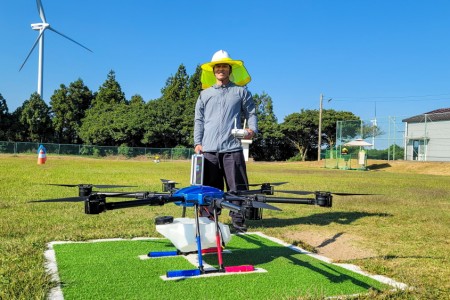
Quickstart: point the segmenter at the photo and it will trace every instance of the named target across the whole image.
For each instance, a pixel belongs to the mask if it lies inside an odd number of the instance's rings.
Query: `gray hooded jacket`
[[[242,128],[241,119],[242,113],[247,121],[248,127],[257,133],[257,123],[256,108],[251,94],[246,87],[241,87],[231,82],[225,86],[215,85],[202,91],[197,101],[195,109],[194,134],[194,146],[201,144],[204,152],[232,152],[242,150],[242,146],[240,140],[232,135],[231,132],[235,125],[235,118],[238,129]]]

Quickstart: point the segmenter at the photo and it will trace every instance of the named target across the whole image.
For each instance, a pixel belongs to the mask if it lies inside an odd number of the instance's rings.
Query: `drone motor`
[[[169,224],[173,223],[174,219],[173,216],[160,216],[155,218],[155,224],[158,225],[162,225]]]
[[[258,195],[260,196],[254,196],[250,197],[245,201],[244,201],[242,205],[245,219],[250,220],[262,220],[263,208],[259,207],[255,207],[255,205],[254,205],[258,200],[259,198],[259,201],[264,202],[265,197],[262,195]]]
[[[93,187],[92,185],[84,184],[80,185],[79,186],[79,196],[82,197],[86,197],[90,195],[91,195]]]
[[[245,214],[244,215],[246,220],[260,220],[262,219],[262,215],[263,209],[261,208],[257,208],[250,206],[248,206],[244,204],[243,206]]]
[[[329,192],[324,192],[319,191],[315,192],[315,204],[322,207],[332,207],[332,194]]]
[[[269,195],[273,195],[274,193],[274,186],[273,186],[269,183],[263,183],[261,186],[261,194]]]
[[[162,182],[162,188],[163,192],[170,192],[174,190],[175,188],[176,182],[166,181],[168,182]]]
[[[103,195],[93,194],[88,197],[85,201],[85,213],[88,214],[99,214],[106,210],[106,199]]]

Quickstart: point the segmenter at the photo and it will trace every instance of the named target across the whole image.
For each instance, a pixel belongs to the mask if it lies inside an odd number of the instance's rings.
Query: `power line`
[[[405,99],[410,97],[399,97],[395,98],[395,97],[390,98],[386,97],[382,98],[383,97],[377,98],[368,98],[348,97],[333,97],[333,101],[342,102],[395,102],[393,101],[400,102],[411,102],[432,101],[450,101],[450,94],[448,98],[432,99]],[[386,99],[384,100],[378,100],[380,99]],[[385,100],[387,99],[392,99],[390,100]],[[368,99],[372,99],[373,100],[368,100]]]
[[[414,98],[431,97],[446,96],[450,96],[450,93],[447,93],[443,94],[439,94],[423,95],[417,96],[419,95],[409,96],[354,96],[348,97],[349,96],[332,97],[334,98],[338,98],[357,99],[389,99],[408,98]]]

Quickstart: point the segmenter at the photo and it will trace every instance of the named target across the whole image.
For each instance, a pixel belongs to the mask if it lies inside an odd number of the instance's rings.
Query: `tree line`
[[[193,75],[188,75],[185,66],[181,63],[176,73],[167,79],[159,97],[146,102],[138,93],[127,99],[115,77],[115,72],[111,70],[103,83],[95,93],[85,85],[81,78],[67,85],[62,84],[52,95],[48,106],[36,92],[13,112],[9,113],[6,100],[0,93],[0,141],[37,142],[68,144],[83,144],[105,146],[155,147],[156,148],[193,147],[193,128],[195,104],[201,90],[201,69],[198,65]],[[257,108],[259,132],[250,147],[250,155],[257,161],[312,160],[317,159],[319,110],[303,110],[287,115],[280,124],[275,116],[272,98],[266,92],[253,94]],[[322,113],[322,148],[333,148],[336,137],[336,122],[344,120],[361,120],[351,112],[324,109]],[[357,128],[344,134],[354,137]]]

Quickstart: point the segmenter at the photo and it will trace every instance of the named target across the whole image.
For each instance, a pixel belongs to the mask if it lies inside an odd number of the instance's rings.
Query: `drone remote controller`
[[[247,130],[245,129],[238,129],[237,126],[237,121],[235,117],[235,122],[234,127],[231,131],[231,133],[235,138],[242,139],[246,136],[247,132]],[[246,124],[246,120],[244,120],[244,124],[243,128],[245,128]]]
[[[233,129],[232,130],[231,132],[233,136],[240,139],[244,138],[247,133],[247,130],[243,129],[235,129],[237,128]]]

